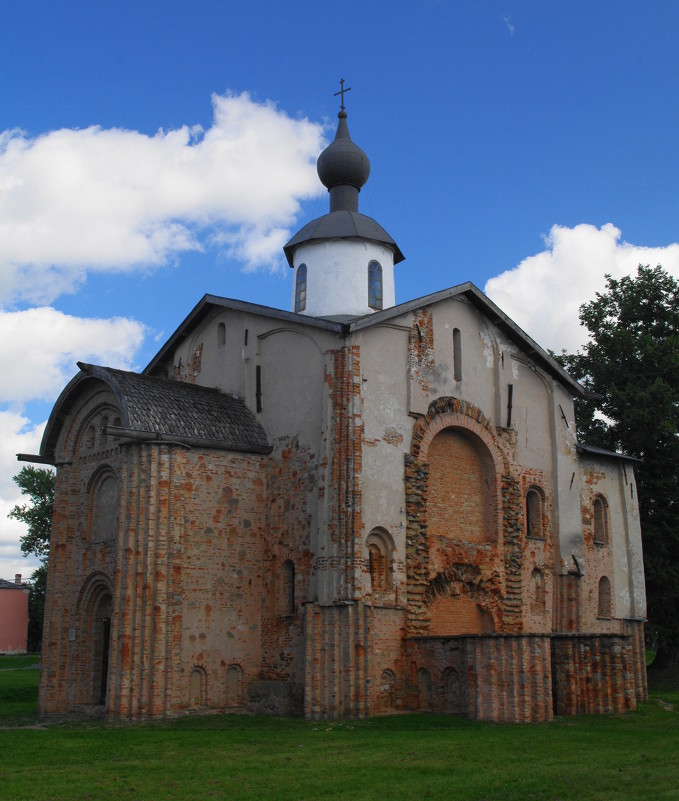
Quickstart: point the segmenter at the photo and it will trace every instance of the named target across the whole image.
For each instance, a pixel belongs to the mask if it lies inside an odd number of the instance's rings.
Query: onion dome
[[[349,211],[358,211],[358,193],[367,181],[370,173],[370,163],[366,153],[351,140],[347,123],[347,113],[343,108],[338,115],[339,120],[335,139],[320,155],[317,162],[317,169],[320,180],[330,191],[330,211],[348,210]]]
[[[294,253],[297,247],[311,241],[324,241],[340,239],[367,240],[387,245],[394,252],[394,263],[398,263],[405,258],[396,243],[378,222],[358,212],[358,194],[367,181],[370,173],[370,163],[366,153],[351,140],[347,123],[347,113],[343,106],[338,114],[338,124],[335,139],[320,155],[317,161],[317,169],[320,180],[328,188],[330,196],[330,213],[308,223],[290,239],[283,249],[290,267],[294,267]]]

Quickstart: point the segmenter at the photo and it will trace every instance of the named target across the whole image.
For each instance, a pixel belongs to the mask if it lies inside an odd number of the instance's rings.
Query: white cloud
[[[252,269],[278,262],[281,247],[298,212],[300,201],[320,191],[314,161],[322,146],[323,126],[304,119],[293,119],[270,103],[257,103],[246,94],[213,96],[214,121],[208,130],[187,126],[149,136],[135,131],[94,127],[78,130],[62,129],[31,138],[17,130],[0,132],[0,301],[22,300],[47,304],[63,292],[72,291],[90,271],[128,270],[137,265],[159,265],[187,250],[202,250],[206,242],[216,242]]]
[[[145,327],[139,322],[125,318],[91,319],[70,316],[49,307],[43,307],[14,312],[0,311],[0,360],[4,365],[3,380],[0,384],[0,402],[17,404],[36,399],[53,400],[77,370],[76,360],[91,361],[125,369],[131,366],[145,334]]]
[[[22,403],[37,399],[53,401],[66,383],[77,371],[76,360],[81,359],[123,368],[131,367],[147,329],[138,322],[124,318],[98,319],[77,318],[47,307],[15,312],[0,311],[0,358],[5,366],[0,389],[0,403],[11,405],[10,409],[0,410],[0,577],[11,579],[16,572],[28,577],[39,563],[34,557],[24,558],[20,552],[19,537],[26,532],[25,524],[6,517],[15,504],[26,502],[11,478],[23,467],[16,459],[16,453],[38,454],[45,423],[33,424],[21,411]]]
[[[571,228],[554,225],[545,240],[546,250],[527,258],[515,268],[489,280],[485,286],[485,292],[494,302],[543,347],[558,351],[562,349],[573,352],[582,346],[587,338],[587,331],[580,326],[578,312],[580,305],[594,299],[596,293],[605,289],[605,275],[609,274],[616,278],[636,273],[638,264],[655,266],[660,264],[675,277],[679,278],[679,244],[673,243],[665,247],[644,247],[621,241],[621,231],[610,223],[599,228],[585,223]]]

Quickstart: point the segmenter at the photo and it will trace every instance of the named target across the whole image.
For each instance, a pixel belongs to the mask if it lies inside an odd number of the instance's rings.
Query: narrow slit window
[[[593,505],[594,521],[594,542],[601,545],[606,545],[608,542],[608,519],[607,504],[603,496],[597,496],[594,500]]]
[[[255,373],[256,381],[256,410],[258,413],[262,412],[262,373],[261,366],[257,365]]]
[[[283,615],[292,615],[295,611],[295,594],[294,590],[295,574],[294,563],[288,559],[283,563],[283,582],[281,604]]]
[[[219,322],[217,330],[217,343],[219,348],[223,348],[226,343],[226,327],[224,322]]]
[[[298,266],[296,276],[294,311],[297,313],[302,312],[306,307],[307,273],[307,265],[303,263]]]
[[[543,528],[543,514],[542,516],[543,507],[542,498],[537,489],[529,489],[526,495],[526,528],[528,537],[544,539]]]
[[[382,266],[375,260],[369,262],[368,277],[368,285],[369,299],[368,304],[371,309],[381,310],[383,306]]]
[[[609,619],[612,617],[612,604],[611,587],[609,579],[604,575],[600,580],[598,590],[598,618]]]
[[[462,366],[461,343],[461,334],[459,329],[455,328],[453,331],[453,361],[454,381],[462,381]]]

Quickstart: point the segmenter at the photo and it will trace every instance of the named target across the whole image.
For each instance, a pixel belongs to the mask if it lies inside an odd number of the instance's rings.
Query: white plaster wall
[[[257,360],[261,367],[262,383],[262,409],[260,420],[270,438],[296,436],[300,443],[318,454],[319,440],[323,424],[322,414],[324,396],[327,397],[328,391],[324,378],[324,354],[312,334],[288,328],[279,328],[259,335],[258,340],[259,355]]]
[[[245,336],[245,330],[248,326],[243,313],[227,310],[219,310],[202,325],[188,341],[181,356],[184,365],[190,363],[196,346],[202,343],[203,347],[200,372],[196,377],[196,383],[202,386],[218,388],[227,393],[239,397],[244,396],[243,373],[243,355]],[[218,345],[218,327],[221,322],[225,325],[225,342],[223,346]],[[175,355],[175,364],[179,361]]]
[[[587,560],[595,570],[599,562],[608,563],[612,569],[611,581],[614,593],[613,609],[615,618],[644,618],[646,614],[645,588],[641,539],[635,481],[631,465],[611,459],[596,459],[588,457],[581,460],[581,478],[583,495],[589,505],[593,496],[598,493],[602,494],[608,502],[609,542],[606,546],[592,545],[593,556]],[[598,580],[598,574],[592,577],[593,586]]]
[[[494,383],[494,371],[496,355],[490,343],[485,319],[470,304],[451,298],[432,306],[435,364],[429,392],[429,401],[444,396],[461,398],[478,406],[491,421],[495,424]],[[461,348],[461,381],[456,381],[454,375],[454,354],[453,335],[454,329],[460,330]]]
[[[407,414],[407,379],[408,329],[403,327],[379,326],[359,333],[355,340],[361,347],[361,395],[364,429],[362,456],[362,482],[363,542],[372,529],[379,526],[390,532],[395,546],[393,569],[394,586],[403,590],[405,585],[405,524],[404,454],[409,450],[414,419]],[[369,576],[363,574],[363,592],[369,592]],[[393,369],[385,369],[385,365],[391,365]],[[368,558],[364,547],[363,557]]]
[[[555,554],[555,568],[558,573],[565,574],[574,567],[573,556],[581,567],[583,563],[583,533],[579,474],[580,470],[576,447],[576,434],[574,414],[573,399],[563,387],[552,379],[551,412],[555,434],[555,446],[552,454],[553,462],[553,504],[554,530],[558,535]]]
[[[296,276],[299,265],[305,263],[307,267],[307,283],[306,308],[300,313],[311,316],[362,315],[376,311],[368,306],[368,265],[371,260],[377,260],[382,267],[383,285],[383,309],[395,306],[393,250],[374,241],[339,239],[306,243],[299,246],[294,253],[295,276],[293,282],[291,310],[294,310]]]

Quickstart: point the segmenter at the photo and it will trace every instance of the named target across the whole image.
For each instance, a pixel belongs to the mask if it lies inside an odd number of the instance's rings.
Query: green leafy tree
[[[657,667],[679,664],[679,283],[660,266],[653,268],[640,265],[636,275],[617,279],[607,276],[607,289],[580,309],[580,319],[592,338],[577,355],[561,354],[559,361],[591,392],[587,398],[576,402],[576,415],[580,438],[590,444],[624,452],[641,460],[635,468],[644,551],[649,622],[648,629],[658,644]]]
[[[41,644],[47,574],[47,559],[49,551],[55,484],[55,474],[48,469],[25,466],[13,478],[23,494],[29,497],[29,503],[14,506],[7,516],[24,522],[28,528],[27,533],[20,538],[21,549],[25,556],[34,555],[41,559],[42,565],[33,572],[31,592],[29,598],[29,617],[28,646],[29,650],[37,650]]]

